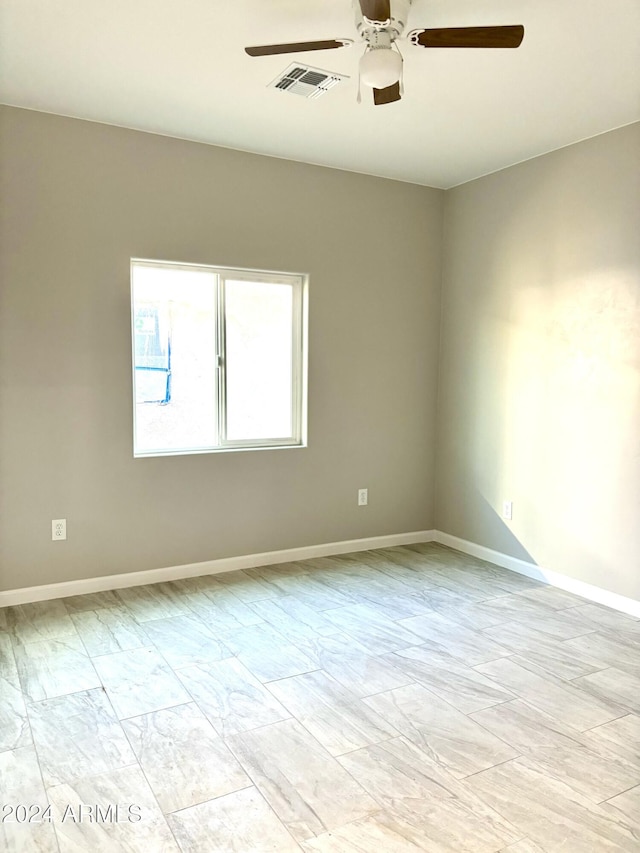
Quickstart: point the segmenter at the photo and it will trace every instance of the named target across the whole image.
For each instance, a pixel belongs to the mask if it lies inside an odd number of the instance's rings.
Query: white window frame
[[[131,295],[133,426],[134,457],[151,457],[281,448],[306,447],[307,411],[307,374],[308,290],[309,278],[308,274],[269,271],[167,261],[131,258]],[[134,272],[134,267],[142,267],[206,272],[214,276],[216,314],[215,333],[215,350],[216,368],[213,392],[216,400],[216,416],[214,444],[200,447],[141,450],[136,447],[136,392]],[[261,283],[286,285],[292,288],[292,382],[291,413],[292,435],[278,438],[230,440],[226,436],[226,373],[225,286],[226,280],[252,281]]]

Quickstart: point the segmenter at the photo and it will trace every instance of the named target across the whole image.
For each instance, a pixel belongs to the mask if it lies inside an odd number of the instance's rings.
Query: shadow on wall
[[[472,541],[476,544],[496,550],[508,555],[535,565],[539,564],[534,557],[525,547],[508,524],[517,525],[518,517],[514,514],[514,521],[507,523],[487,498],[476,489],[472,489],[473,494],[467,496],[470,503],[474,506],[478,516],[477,520],[478,526],[477,531]],[[516,506],[515,513],[519,511]],[[525,513],[524,507],[521,513]]]
[[[482,495],[476,494],[475,500],[482,510],[487,527],[485,536],[478,536],[472,543],[489,549],[489,553],[470,551],[482,559],[501,565],[526,575],[583,597],[588,601],[593,601],[616,609],[635,617],[640,618],[640,599],[634,586],[629,587],[629,594],[615,590],[620,581],[617,571],[620,567],[606,554],[594,553],[589,542],[585,543],[579,539],[570,539],[564,536],[567,551],[578,565],[589,565],[592,572],[597,574],[598,583],[583,579],[577,572],[569,573],[564,570],[564,565],[554,565],[546,558],[536,559],[524,548],[516,530],[512,530]],[[556,525],[548,525],[547,533],[551,539],[565,534],[561,529],[562,522],[561,518]],[[523,566],[503,561],[491,554],[492,549],[529,565]],[[494,541],[499,538],[504,544],[496,550]],[[637,579],[637,572],[631,571],[632,583]],[[508,523],[517,526],[517,518]],[[526,516],[527,508],[524,504],[523,512]],[[451,542],[450,547],[456,548],[456,544]]]

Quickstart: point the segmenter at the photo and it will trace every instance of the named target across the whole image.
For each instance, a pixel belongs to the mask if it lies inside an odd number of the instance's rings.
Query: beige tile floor
[[[435,544],[379,550],[13,607],[0,611],[0,793],[5,809],[0,834],[1,850],[109,853],[319,851],[323,853],[499,853],[640,851],[640,621]]]

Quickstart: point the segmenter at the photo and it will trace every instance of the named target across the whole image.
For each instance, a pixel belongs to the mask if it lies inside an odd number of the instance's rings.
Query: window
[[[131,261],[134,413],[134,456],[192,453],[218,450],[302,445],[305,439],[306,321],[307,276],[151,261],[137,260]]]

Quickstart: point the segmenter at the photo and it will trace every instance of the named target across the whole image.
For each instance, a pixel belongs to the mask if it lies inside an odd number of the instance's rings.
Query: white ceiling
[[[400,42],[405,58],[405,96],[401,102],[374,108],[366,88],[361,106],[356,103],[358,60],[363,47],[252,59],[242,49],[247,45],[356,36],[350,0],[7,0],[0,0],[0,98],[4,103],[428,185],[447,188],[542,153],[640,119],[640,2],[629,0],[414,0],[407,29],[421,27],[524,24],[525,40],[518,50],[426,50]],[[352,77],[318,100],[308,100],[264,87],[294,59]]]

